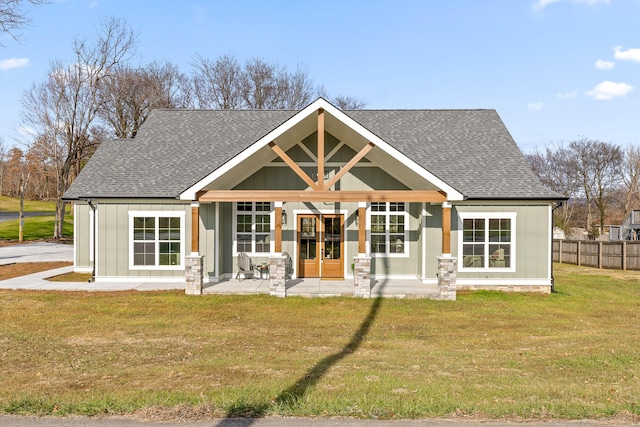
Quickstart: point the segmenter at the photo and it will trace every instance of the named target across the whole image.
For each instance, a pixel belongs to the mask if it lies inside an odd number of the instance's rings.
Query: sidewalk
[[[63,261],[73,262],[73,245],[67,245],[59,243],[35,242],[37,243],[26,243],[17,245],[5,246],[0,247],[0,265],[13,264],[23,262],[40,262]]]
[[[135,290],[143,291],[185,289],[185,283],[157,283],[151,282],[135,283],[55,282],[45,280],[47,278],[68,273],[73,271],[73,266],[69,266],[0,281],[0,289],[6,289],[84,291],[112,291]],[[22,244],[0,247],[0,265],[15,264],[31,262],[43,262],[64,261],[73,262],[73,245],[42,242]]]
[[[185,289],[185,283],[157,283],[153,282],[133,283],[125,282],[127,283],[75,282],[61,282],[47,281],[46,278],[68,273],[73,271],[73,266],[64,267],[5,280],[0,282],[0,289],[46,290],[67,291],[123,291],[128,290],[149,291]]]

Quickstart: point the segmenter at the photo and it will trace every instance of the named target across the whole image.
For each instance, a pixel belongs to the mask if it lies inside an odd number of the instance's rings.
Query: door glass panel
[[[316,247],[317,243],[316,238],[316,218],[301,218],[300,243],[300,257],[303,259],[316,259]]]
[[[340,218],[324,218],[324,228],[325,232],[324,239],[324,246],[325,248],[324,259],[341,259],[340,248],[341,233],[340,226]]]

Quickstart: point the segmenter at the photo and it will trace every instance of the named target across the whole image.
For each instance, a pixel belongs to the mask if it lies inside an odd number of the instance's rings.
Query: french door
[[[298,277],[320,277],[324,279],[340,279],[344,277],[344,214],[300,214],[298,218]]]

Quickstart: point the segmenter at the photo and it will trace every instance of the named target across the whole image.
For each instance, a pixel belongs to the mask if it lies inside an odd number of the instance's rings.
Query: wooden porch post
[[[283,202],[274,201],[275,211],[275,230],[274,234],[275,244],[274,250],[277,254],[282,252],[282,210]]]
[[[191,251],[192,255],[199,254],[199,203],[194,201],[191,205],[192,222],[191,233]]]
[[[442,207],[442,255],[451,255],[451,204],[448,202],[443,202]]]
[[[360,202],[358,206],[358,254],[366,254],[366,203]]]

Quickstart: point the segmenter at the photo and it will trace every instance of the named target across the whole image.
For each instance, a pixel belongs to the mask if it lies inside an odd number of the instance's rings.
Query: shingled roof
[[[174,198],[244,151],[295,115],[299,111],[281,110],[155,110],[141,128],[135,139],[107,141],[102,144],[65,195],[65,199],[92,198]],[[564,197],[544,187],[529,168],[521,152],[495,110],[354,110],[342,112],[397,150],[408,156],[419,165],[461,193],[468,199],[490,199],[494,200],[519,199],[558,200]]]

